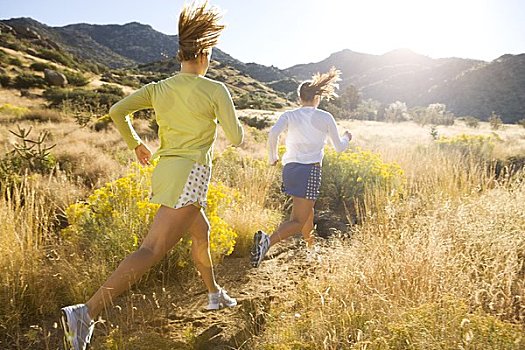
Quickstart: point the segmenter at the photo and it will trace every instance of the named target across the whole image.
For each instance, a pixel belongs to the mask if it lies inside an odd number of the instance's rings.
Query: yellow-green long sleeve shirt
[[[179,73],[167,79],[154,83],[148,84],[120,101],[111,107],[109,114],[130,149],[134,149],[142,142],[132,125],[129,115],[137,110],[153,108],[155,112],[159,131],[160,146],[154,156],[178,156],[189,159],[204,165],[211,165],[213,149],[213,144],[216,138],[216,127],[219,122],[229,140],[235,145],[242,143],[243,139],[243,129],[236,115],[231,97],[224,84],[198,75],[186,73]]]

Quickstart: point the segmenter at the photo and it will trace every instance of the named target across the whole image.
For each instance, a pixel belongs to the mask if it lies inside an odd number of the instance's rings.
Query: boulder
[[[2,23],[0,23],[0,34],[5,34],[9,33],[15,35],[16,33],[16,31],[10,26],[6,24]]]
[[[48,84],[52,86],[58,86],[65,87],[68,83],[66,76],[63,74],[54,70],[49,69],[45,69],[44,72],[45,79]]]

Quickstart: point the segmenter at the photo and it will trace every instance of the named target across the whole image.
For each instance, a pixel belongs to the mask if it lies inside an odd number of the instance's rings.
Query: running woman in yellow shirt
[[[181,64],[181,72],[165,80],[147,85],[115,104],[108,113],[130,149],[134,150],[141,165],[148,164],[154,156],[136,133],[131,124],[129,114],[141,109],[154,108],[159,129],[160,147],[155,155],[160,157],[152,176],[152,193],[151,202],[161,205],[146,236],[138,250],[126,257],[103,285],[85,304],[79,304],[62,308],[61,322],[65,333],[65,344],[67,349],[82,350],[89,344],[94,326],[93,321],[107,304],[111,304],[112,300],[125,291],[155,264],[159,262],[187,231],[191,234],[193,260],[208,290],[208,310],[234,306],[238,303],[225,292],[216,282],[209,250],[209,223],[202,208],[206,206],[206,196],[211,173],[211,162],[218,121],[229,140],[237,146],[243,139],[243,129],[236,116],[231,97],[224,84],[204,77],[208,69],[212,51],[224,26],[218,23],[221,17],[217,9],[205,3],[198,5],[194,3],[183,8],[179,18],[179,49],[177,57]]]

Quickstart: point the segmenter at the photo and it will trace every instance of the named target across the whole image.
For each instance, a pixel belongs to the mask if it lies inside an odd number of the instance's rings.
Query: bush
[[[357,106],[355,111],[353,115],[353,118],[361,120],[378,120],[378,113],[381,107],[381,103],[372,99],[368,99],[363,101]]]
[[[28,108],[23,107],[19,107],[9,104],[4,104],[0,106],[0,114],[1,114],[18,117],[29,111]]]
[[[40,76],[28,73],[22,73],[16,77],[13,83],[13,87],[19,89],[40,88],[44,88],[48,85],[47,84],[44,78]]]
[[[36,62],[32,64],[31,63],[30,68],[31,70],[42,72],[46,69],[54,70],[58,69],[54,65],[42,62]]]
[[[235,97],[234,100],[235,106],[239,109],[260,109],[273,110],[281,107],[275,107],[279,105],[276,102],[269,98],[265,94],[255,93],[245,93],[239,97]]]
[[[468,116],[464,118],[464,119],[466,126],[467,126],[471,128],[478,128],[480,120],[472,116]]]
[[[0,50],[0,63],[6,63],[8,62],[8,58],[9,56],[2,50]]]
[[[5,74],[0,74],[0,86],[5,88],[10,87],[12,79],[11,78],[11,77]]]
[[[75,72],[73,71],[65,70],[61,72],[66,76],[66,77],[69,84],[75,86],[84,86],[88,84],[89,83],[89,79],[85,77],[82,73]]]
[[[400,122],[407,121],[409,118],[407,107],[405,103],[403,102],[397,101],[395,102],[390,104],[385,110],[385,120],[388,122]]]
[[[242,116],[238,118],[247,125],[251,127],[253,127],[259,130],[265,129],[266,128],[274,124],[275,122],[273,119],[267,116],[248,115],[246,116]]]
[[[18,127],[17,131],[9,131],[19,139],[13,146],[13,150],[7,153],[0,161],[0,183],[8,184],[7,185],[18,182],[20,177],[27,172],[33,173],[48,174],[53,170],[56,164],[55,158],[50,154],[50,150],[56,145],[48,146],[45,143],[50,133],[46,132],[40,133],[37,139],[33,139],[29,138],[32,128],[26,129]]]
[[[134,162],[133,169],[129,174],[98,189],[84,202],[71,205],[66,211],[69,226],[63,230],[64,237],[78,246],[90,256],[113,263],[120,261],[124,256],[137,249],[141,240],[147,231],[159,206],[149,202],[150,183],[153,166],[143,168]],[[211,226],[210,243],[212,254],[215,259],[220,259],[233,251],[236,235],[229,225],[219,216],[222,207],[228,204],[235,196],[235,191],[219,184],[211,184],[208,193],[208,206],[206,210]],[[189,253],[189,242],[186,238],[171,251],[169,260],[180,266],[185,266],[190,258]]]
[[[104,84],[95,90],[99,93],[103,93],[115,95],[120,97],[124,97],[126,95],[125,94],[121,87],[107,84]]]
[[[11,57],[8,59],[8,63],[11,65],[17,66],[19,67],[23,67],[23,62],[19,59],[15,57]]]
[[[435,142],[441,150],[457,152],[463,156],[470,159],[485,160],[491,160],[495,142],[502,141],[496,136],[471,135],[465,134],[452,137],[446,137],[442,136]]]
[[[111,72],[107,72],[102,75],[101,81],[110,83],[114,83],[126,86],[137,88],[142,84],[146,84],[152,81],[156,81],[161,80],[161,78],[155,79],[156,78],[150,79],[142,79],[145,77],[137,78],[133,76],[128,76],[124,73]],[[162,75],[162,79],[169,76],[170,75]]]
[[[525,128],[525,119],[522,119],[518,121],[517,124],[520,125]]]
[[[36,51],[36,56],[45,59],[70,67],[74,67],[75,65],[74,59],[68,54],[64,53],[54,50],[44,49],[40,49],[37,53]]]
[[[403,192],[406,181],[403,171],[397,163],[387,163],[383,162],[378,154],[356,148],[355,150],[337,153],[332,149],[328,149],[325,155],[323,166],[322,182],[319,199],[322,204],[337,212],[353,215],[356,215],[356,206],[360,206],[364,204],[366,191],[383,191],[388,194],[398,195]]]
[[[122,98],[121,94],[116,92],[112,93],[104,92],[107,91],[103,89],[94,91],[81,89],[73,89],[51,88],[46,90],[43,95],[46,100],[50,102],[50,107],[60,108],[69,107],[78,112],[82,111],[91,112],[96,112],[105,115],[111,106]]]
[[[491,129],[496,130],[498,130],[503,124],[502,120],[500,116],[494,112],[493,111],[491,115],[489,118],[489,122]]]
[[[436,103],[437,104],[430,104],[427,108],[423,109],[418,109],[414,110],[411,114],[412,118],[417,124],[422,125],[432,124],[433,125],[453,125],[455,121],[455,117],[452,113],[447,111],[445,105]]]

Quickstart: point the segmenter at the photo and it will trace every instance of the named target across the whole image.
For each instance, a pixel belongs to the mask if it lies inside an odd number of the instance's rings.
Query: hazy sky
[[[415,51],[435,58],[451,56],[491,60],[507,53],[525,53],[525,0],[285,0],[211,0],[225,12],[224,22],[229,25],[221,38],[219,48],[244,62],[255,62],[284,68],[295,64],[320,61],[334,52],[344,49],[373,54],[381,54],[397,48],[409,48]],[[178,13],[184,0],[150,0],[138,2],[126,0],[0,0],[0,18],[31,17],[48,25],[57,26],[81,22],[96,24],[122,24],[135,21],[150,25],[157,30],[169,34],[176,34]]]

